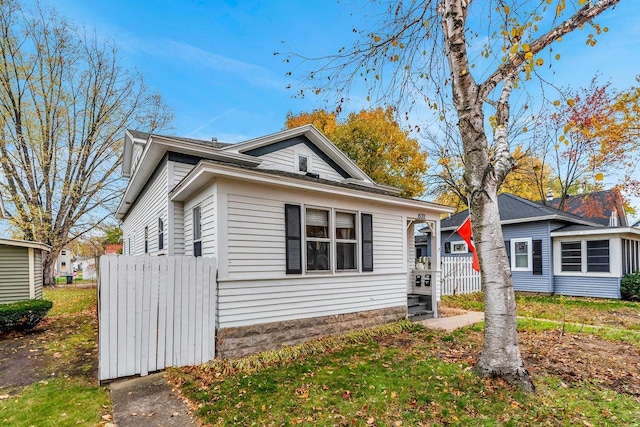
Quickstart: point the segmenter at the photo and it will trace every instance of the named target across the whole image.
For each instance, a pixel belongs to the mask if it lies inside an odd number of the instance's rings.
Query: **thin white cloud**
[[[194,137],[194,135],[199,135],[202,130],[210,125],[222,117],[231,113],[236,110],[234,109],[229,109],[213,117],[208,121],[197,128],[187,133],[186,137]]]
[[[169,58],[191,64],[196,64],[218,72],[231,75],[255,86],[276,88],[284,90],[286,84],[283,79],[278,77],[270,70],[261,66],[241,61],[211,52],[192,45],[169,39],[154,39],[132,38],[124,42],[129,49],[141,51],[153,56]]]

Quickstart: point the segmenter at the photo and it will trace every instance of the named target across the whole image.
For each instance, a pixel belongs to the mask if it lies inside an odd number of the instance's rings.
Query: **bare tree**
[[[517,338],[515,300],[509,264],[504,248],[497,201],[498,189],[513,165],[507,130],[510,122],[510,98],[515,86],[535,75],[535,68],[543,65],[544,59],[539,55],[562,37],[583,26],[596,30],[586,39],[593,45],[602,30],[592,19],[620,0],[578,1],[521,1],[423,0],[407,2],[391,1],[383,14],[375,16],[370,28],[360,32],[361,38],[350,48],[341,49],[336,55],[317,59],[304,81],[315,82],[311,90],[317,93],[327,89],[338,92],[338,99],[347,99],[349,88],[362,81],[369,88],[369,99],[375,102],[399,102],[405,100],[405,105],[426,104],[437,110],[434,100],[445,91],[450,91],[462,142],[465,170],[463,178],[472,220],[474,240],[478,249],[485,302],[485,328],[483,349],[474,371],[482,375],[501,377],[530,391],[536,390],[523,364]],[[313,59],[294,54],[295,73]],[[488,143],[488,134],[492,134],[493,146]]]
[[[139,74],[122,68],[116,45],[77,30],[53,11],[39,6],[29,10],[12,0],[2,0],[0,4],[0,161],[0,192],[9,197],[6,208],[11,214],[10,222],[21,238],[43,242],[53,247],[44,261],[45,285],[54,284],[53,269],[57,254],[66,244],[104,221],[111,213],[123,187],[116,170],[122,156],[121,135],[128,126],[151,131],[165,127],[173,117],[158,94],[150,93]]]

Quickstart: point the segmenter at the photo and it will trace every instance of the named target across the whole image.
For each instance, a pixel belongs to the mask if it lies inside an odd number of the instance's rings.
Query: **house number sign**
[[[422,220],[426,219],[426,214],[422,213],[418,213],[417,218],[418,220]]]

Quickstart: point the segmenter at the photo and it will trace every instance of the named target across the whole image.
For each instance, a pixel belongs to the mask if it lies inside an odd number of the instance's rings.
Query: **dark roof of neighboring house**
[[[174,136],[170,135],[152,134],[147,133],[134,130],[128,130],[131,135],[135,138],[143,139],[147,139],[151,136],[157,136],[161,137],[170,138],[176,140],[194,143],[205,145],[209,147],[219,148],[223,148],[232,145],[231,143],[227,143],[210,140],[205,140]]]
[[[640,228],[640,220],[637,221],[631,226],[634,227]]]
[[[622,197],[618,191],[612,189],[566,197],[563,210],[567,212],[604,226],[609,226],[610,217],[613,210],[617,210],[618,225],[622,227],[628,226],[628,224],[624,210]],[[559,208],[561,198],[555,198],[547,203],[550,207]]]
[[[543,205],[539,203],[530,201],[515,195],[508,193],[503,193],[498,196],[498,205],[502,222],[524,222],[528,219],[542,220],[543,219],[555,219],[568,222],[585,224],[590,222],[582,217],[558,210],[552,207]],[[468,215],[467,209],[441,221],[441,229],[457,228],[464,222]]]

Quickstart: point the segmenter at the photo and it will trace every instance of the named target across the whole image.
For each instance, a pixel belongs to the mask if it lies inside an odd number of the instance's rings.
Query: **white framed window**
[[[511,271],[532,271],[532,238],[519,238],[511,240]]]
[[[567,273],[611,273],[610,255],[610,241],[607,239],[591,240],[565,241],[560,243],[561,252],[560,257],[560,271]]]
[[[198,256],[202,256],[202,243],[201,206],[197,206],[193,208],[192,213],[193,237],[193,255],[197,257]]]
[[[464,241],[452,241],[451,244],[451,254],[465,254],[469,252],[467,243]]]
[[[158,218],[158,250],[160,251],[164,250],[164,222],[162,218]]]
[[[62,250],[61,253],[62,256],[66,256],[66,251],[64,250]]]
[[[325,209],[311,208],[306,208],[305,213],[306,260],[306,271],[329,271],[331,266],[331,255],[330,251],[331,243],[330,226],[329,222],[330,216],[330,211]]]
[[[358,246],[357,244],[358,240],[356,222],[357,217],[356,213],[336,211],[335,216],[335,225],[336,271],[358,270]]]

